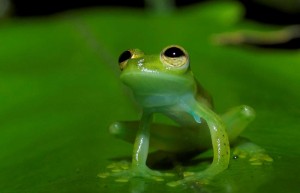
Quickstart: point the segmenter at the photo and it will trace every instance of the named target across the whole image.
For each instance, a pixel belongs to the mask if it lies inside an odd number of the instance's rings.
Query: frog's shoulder
[[[213,99],[212,97],[204,88],[197,80],[195,80],[196,84],[196,100],[201,103],[206,105],[210,108],[213,109],[214,105],[213,104]]]

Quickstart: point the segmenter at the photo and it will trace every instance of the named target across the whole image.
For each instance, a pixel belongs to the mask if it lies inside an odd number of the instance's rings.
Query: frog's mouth
[[[152,73],[138,72],[125,72],[121,74],[120,78],[122,82],[132,89],[134,93],[138,94],[149,95],[173,95],[171,94],[177,95],[183,93],[190,92],[193,90],[194,80],[190,76],[186,76],[182,75],[181,76],[159,72]]]

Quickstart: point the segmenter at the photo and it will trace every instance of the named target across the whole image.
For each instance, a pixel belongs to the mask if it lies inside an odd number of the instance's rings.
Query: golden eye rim
[[[182,46],[176,45],[170,45],[166,47],[161,51],[160,58],[161,62],[169,68],[180,69],[188,68],[189,64],[189,56],[187,52]],[[167,51],[170,49],[174,49],[174,48],[179,50],[176,51],[180,51],[182,55],[178,56],[171,57],[166,55],[166,51]]]
[[[140,49],[128,49],[124,51],[120,54],[119,59],[118,61],[120,70],[122,71],[126,68],[127,64],[130,59],[132,59],[139,58],[145,55],[144,54]],[[123,56],[126,54],[131,54],[127,56],[126,57],[125,59],[122,59],[122,55]]]

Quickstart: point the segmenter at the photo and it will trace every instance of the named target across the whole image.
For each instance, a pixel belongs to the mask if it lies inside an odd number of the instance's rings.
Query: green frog
[[[132,49],[124,51],[119,58],[119,67],[121,71],[120,80],[131,89],[137,102],[142,108],[142,112],[140,120],[134,121],[114,122],[110,127],[110,132],[114,135],[127,141],[134,143],[131,167],[129,169],[131,176],[145,177],[146,178],[154,176],[163,176],[163,173],[150,169],[146,164],[148,154],[150,146],[158,150],[169,152],[176,154],[185,154],[191,152],[202,152],[211,148],[213,149],[213,160],[210,166],[206,169],[175,183],[169,185],[176,185],[193,180],[207,180],[223,171],[227,169],[230,161],[230,145],[236,142],[240,134],[244,129],[255,117],[255,112],[251,107],[244,105],[233,108],[221,116],[215,113],[213,109],[212,98],[198,82],[194,76],[190,66],[189,55],[185,49],[177,45],[170,45],[163,49],[159,55],[145,55],[140,49]],[[159,123],[153,123],[153,114],[162,114],[174,121],[176,125],[170,125]],[[235,152],[243,156],[247,149],[253,149],[253,146],[246,145]],[[257,159],[252,159],[258,164],[257,160],[264,160],[271,161],[270,157],[261,152]]]

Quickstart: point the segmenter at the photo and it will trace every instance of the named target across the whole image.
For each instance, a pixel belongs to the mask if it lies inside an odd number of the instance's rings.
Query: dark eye
[[[185,53],[180,48],[176,47],[170,47],[168,48],[164,51],[164,55],[171,58],[175,58],[180,57],[185,55]]]
[[[137,49],[130,49],[125,51],[119,56],[118,63],[119,61],[119,66],[121,70],[121,71],[125,68],[126,68],[128,61],[131,59],[142,57],[144,54],[141,50]]]
[[[125,51],[120,55],[118,60],[119,64],[129,59],[131,59],[132,55],[132,53],[128,50]]]
[[[183,68],[188,67],[189,63],[189,58],[187,53],[182,47],[175,45],[171,46],[169,46],[162,51],[161,54],[161,61],[166,65],[173,68]]]

